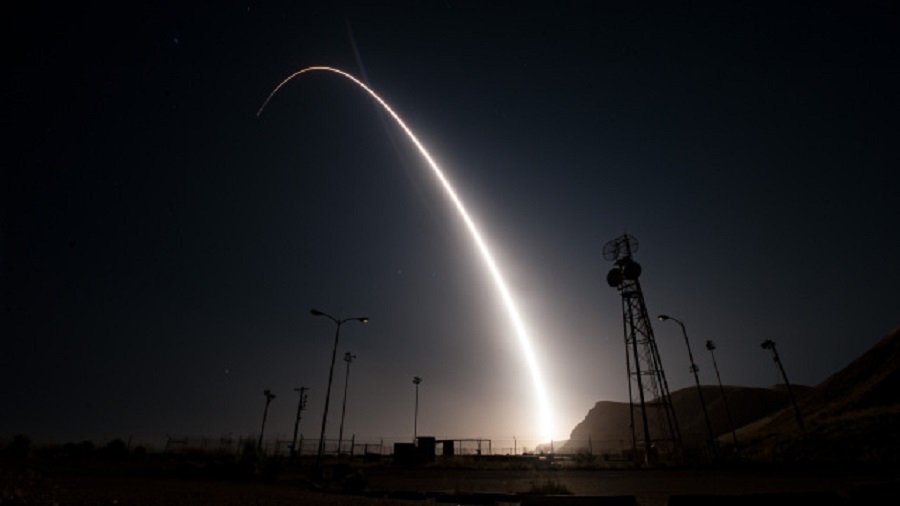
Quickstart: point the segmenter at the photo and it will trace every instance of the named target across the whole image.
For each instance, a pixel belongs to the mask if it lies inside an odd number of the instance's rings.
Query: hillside
[[[741,429],[738,434],[741,439],[747,441],[746,458],[791,461],[822,461],[897,462],[900,447],[900,401],[900,329],[896,329],[857,359],[816,386],[806,395],[799,398],[798,403],[804,424],[804,431],[799,427],[792,409],[784,409]]]
[[[629,405],[621,402],[601,401],[596,404],[573,430],[568,441],[561,451],[573,453],[591,448],[594,453],[616,452],[630,445],[631,439]],[[759,388],[732,386],[724,386],[725,393],[730,411],[736,428],[776,412],[789,404],[789,397],[783,388]],[[696,386],[672,392],[672,401],[684,444],[701,444],[707,437],[707,431]],[[721,390],[717,386],[702,386],[712,428],[716,435],[731,434],[731,428]],[[658,432],[651,416],[651,437],[658,437]],[[640,419],[640,409],[635,409],[636,424]]]
[[[783,385],[770,388],[726,386],[725,393],[737,433],[741,458],[750,460],[817,461],[897,461],[900,450],[900,388],[900,329],[896,329],[847,366],[814,387],[793,386],[806,430],[800,430],[789,396]],[[561,451],[572,453],[589,449],[595,453],[615,453],[630,446],[631,436],[628,403],[600,401],[572,431],[570,439]],[[692,387],[672,392],[672,400],[685,447],[702,445],[707,433],[697,389]],[[733,441],[724,401],[719,386],[701,386],[712,428],[723,447]],[[640,412],[635,409],[635,421],[639,423]],[[651,423],[651,436],[657,435]]]

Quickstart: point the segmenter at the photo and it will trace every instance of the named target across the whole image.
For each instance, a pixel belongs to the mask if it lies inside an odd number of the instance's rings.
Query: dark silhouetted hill
[[[801,431],[785,385],[766,388],[726,386],[724,390],[736,430],[740,457],[749,460],[784,461],[895,461],[900,449],[900,329],[896,329],[857,359],[815,387],[793,386],[806,430]],[[573,453],[590,449],[594,453],[615,453],[631,447],[631,420],[628,403],[602,401],[597,403],[571,432],[570,440],[562,447],[562,452]],[[685,447],[702,445],[708,435],[696,386],[672,392],[672,401]],[[727,449],[733,440],[726,407],[718,385],[702,387],[713,431],[722,447]],[[651,406],[650,419],[651,436],[655,438],[661,435]],[[634,417],[639,439],[641,423],[640,411],[635,408]]]
[[[798,402],[805,430],[801,432],[792,408],[781,410],[740,430],[737,437],[746,441],[746,448],[741,451],[746,458],[758,460],[834,462],[898,462],[900,449],[900,344],[900,327],[882,339],[861,356],[799,398]]]
[[[590,449],[595,453],[617,452],[631,446],[629,403],[600,401],[590,410],[584,420],[573,429],[569,440],[563,448],[564,452],[572,453]],[[784,388],[762,388],[725,386],[724,390],[734,423],[737,428],[776,412],[789,404],[789,398]],[[700,445],[709,437],[696,387],[690,387],[672,392],[672,402],[684,444]],[[712,429],[716,435],[731,434],[731,427],[721,389],[717,386],[701,386]],[[651,402],[648,422],[652,439],[662,437],[663,432],[659,430],[660,423]],[[634,411],[634,419],[637,426],[639,439],[642,432],[641,412],[637,407]]]

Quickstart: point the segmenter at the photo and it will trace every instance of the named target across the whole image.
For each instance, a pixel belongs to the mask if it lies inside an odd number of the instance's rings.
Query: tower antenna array
[[[642,266],[632,259],[638,248],[638,240],[627,233],[605,244],[603,251],[604,259],[614,262],[614,266],[607,275],[607,283],[620,293],[622,301],[626,362],[629,386],[632,445],[636,455],[643,455],[645,464],[654,462],[659,453],[673,454],[681,449],[681,436],[666,379],[639,281]],[[634,417],[637,409],[639,414],[640,434]]]

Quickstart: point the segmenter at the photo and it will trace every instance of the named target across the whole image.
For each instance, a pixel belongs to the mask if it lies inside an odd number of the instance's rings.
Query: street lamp
[[[339,319],[321,311],[316,309],[311,309],[310,313],[315,316],[323,316],[333,321],[336,325],[335,336],[327,387],[318,448],[315,468],[317,472],[320,468],[324,454],[325,432],[330,399],[330,389],[332,384],[335,360],[339,339],[340,328],[343,323],[350,321],[357,321],[363,323],[367,323],[369,318],[363,317],[356,317],[343,319]]]
[[[705,422],[709,436],[709,443],[715,447],[715,438],[708,415],[707,409],[701,386],[700,385],[698,373],[699,369],[696,365],[693,358],[689,341],[684,324],[678,319],[665,315],[659,315],[658,318],[661,321],[671,320],[677,323],[681,327],[689,355],[691,365],[690,369],[693,374],[700,400]]]
[[[262,450],[262,444],[264,431],[269,405],[272,399],[273,399],[277,396],[268,389],[264,390],[264,394],[266,398],[266,402],[262,421],[262,425],[260,434],[258,442],[258,450]]]
[[[773,354],[773,360],[777,365],[785,382],[791,400],[795,411],[795,417],[801,431],[805,436],[805,429],[802,417],[790,383],[788,379],[779,355],[776,348],[775,342],[768,339],[761,343],[761,348],[771,350]]]
[[[716,348],[715,343],[711,340],[706,340],[706,349],[710,352],[714,366],[714,368],[722,397],[726,410],[733,437],[733,442],[736,450],[738,444],[735,427],[727,400],[726,394],[723,386],[715,357],[714,351]]]
[[[357,356],[349,352],[345,352],[344,360],[347,364],[346,369],[345,384],[341,419],[338,444],[338,452],[340,455],[342,444],[342,439],[347,398],[347,392],[349,380],[350,365]],[[351,456],[352,454],[352,447],[351,449]]]
[[[417,438],[417,425],[418,403],[418,393],[419,385],[422,381],[421,377],[416,376],[413,378],[413,382],[415,385],[415,400],[414,423],[414,437],[413,441],[415,442]]]

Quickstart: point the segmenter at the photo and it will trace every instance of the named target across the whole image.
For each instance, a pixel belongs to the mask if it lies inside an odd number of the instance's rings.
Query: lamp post
[[[268,408],[271,401],[273,399],[277,396],[268,389],[264,390],[264,394],[266,398],[266,402],[263,415],[262,424],[261,430],[258,442],[258,450],[262,450],[262,444]]]
[[[306,409],[308,388],[304,386],[293,389],[300,394],[294,428],[293,435],[293,440],[291,448],[292,457],[300,456],[300,452],[297,447],[297,442],[299,423],[300,423],[302,411]]]
[[[415,385],[415,400],[414,423],[414,437],[413,441],[415,442],[417,438],[417,425],[418,403],[418,395],[419,385],[422,381],[421,377],[416,376],[413,378],[413,382]]]
[[[802,417],[795,397],[791,386],[776,348],[775,342],[767,339],[761,345],[762,348],[771,350],[773,354],[773,360],[777,365],[785,382],[791,400],[795,411],[795,417],[801,431],[805,436],[805,429]]]
[[[369,322],[367,317],[357,317],[341,319],[335,317],[316,309],[311,309],[310,313],[315,316],[322,316],[326,317],[334,322],[336,327],[333,351],[331,361],[322,420],[316,461],[314,473],[317,473],[320,468],[324,454],[325,438],[325,432],[330,399],[330,389],[332,384],[335,360],[339,339],[340,328],[343,323],[350,321],[357,321],[363,323]]]
[[[352,362],[357,356],[347,351],[344,356],[344,360],[347,364],[346,368],[345,385],[344,392],[340,427],[339,431],[338,452],[340,455],[342,444],[342,439],[347,399],[347,393],[349,380],[350,366]],[[351,450],[351,456],[352,454],[352,448]]]
[[[710,352],[713,362],[714,368],[722,397],[726,410],[733,437],[733,442],[736,449],[738,444],[735,427],[728,403],[725,391],[723,386],[715,357],[714,351],[716,348],[715,343],[711,340],[706,340],[706,349]]]
[[[677,323],[681,328],[689,355],[691,365],[690,369],[693,374],[698,392],[706,426],[708,431],[710,445],[715,446],[715,437],[713,432],[708,414],[706,405],[699,379],[698,373],[699,369],[696,365],[694,361],[687,333],[683,322],[667,315],[659,315],[658,318],[661,321],[671,320]]]

